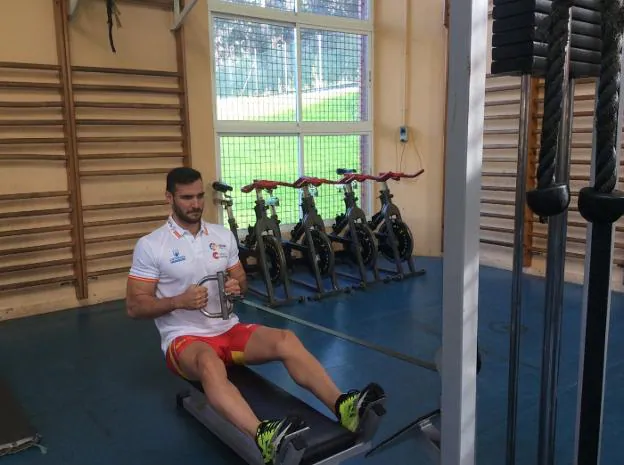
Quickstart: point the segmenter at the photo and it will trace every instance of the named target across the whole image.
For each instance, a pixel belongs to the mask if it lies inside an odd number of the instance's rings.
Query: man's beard
[[[173,208],[174,212],[177,217],[182,221],[188,224],[196,224],[201,222],[201,213],[203,213],[203,209],[197,209],[191,210],[186,213],[179,208],[174,201]],[[199,215],[190,216],[189,214],[193,214],[195,213],[199,213]]]

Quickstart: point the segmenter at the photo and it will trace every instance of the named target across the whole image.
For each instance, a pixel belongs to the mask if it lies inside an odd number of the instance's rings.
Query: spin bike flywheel
[[[329,275],[334,268],[335,259],[331,243],[327,235],[318,230],[314,229],[310,231],[315,251],[315,258],[320,274],[324,277]],[[312,258],[308,249],[305,253],[311,271],[313,271]],[[302,241],[303,245],[307,245],[307,239],[305,235]]]
[[[287,270],[285,254],[283,249],[279,241],[275,236],[267,235],[263,235],[262,238],[264,245],[265,254],[268,264],[269,275],[271,282],[275,283],[284,281]]]
[[[397,242],[397,247],[400,260],[405,261],[411,257],[413,252],[414,242],[412,234],[407,224],[400,220],[394,220],[392,223],[392,229]],[[387,228],[388,223],[384,222],[379,230],[379,249],[383,256],[389,260],[394,262],[394,255]]]
[[[360,252],[364,266],[367,267],[371,266],[374,262],[376,257],[376,242],[373,234],[369,227],[360,223],[355,224],[356,233],[360,247]],[[351,241],[348,246],[349,253],[353,261],[357,262],[355,246]],[[351,238],[351,232],[347,231],[344,237]]]

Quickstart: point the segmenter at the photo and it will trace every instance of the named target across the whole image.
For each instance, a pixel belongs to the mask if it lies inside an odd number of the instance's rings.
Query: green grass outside
[[[250,183],[255,179],[266,179],[289,182],[293,182],[299,177],[298,168],[298,137],[287,135],[272,135],[268,136],[224,136],[220,138],[222,181],[233,186],[234,213],[240,228],[255,223],[254,205],[255,193],[244,194],[240,190],[242,186]],[[336,168],[345,167],[360,169],[361,135],[337,135],[333,136],[304,136],[304,171],[306,175],[332,179],[337,179]],[[332,97],[304,107],[303,116],[304,121],[359,121],[359,93],[350,93]],[[321,216],[326,219],[331,219],[344,210],[342,193],[333,185],[324,185],[319,188],[316,204]],[[282,223],[290,224],[298,221],[300,208],[297,189],[286,187],[280,187],[273,193],[281,200],[277,212]],[[288,111],[262,118],[271,121],[280,121],[295,120],[292,112]]]

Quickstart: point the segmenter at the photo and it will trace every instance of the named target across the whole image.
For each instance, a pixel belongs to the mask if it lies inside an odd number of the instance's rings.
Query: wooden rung
[[[73,105],[77,108],[94,108],[117,109],[144,109],[167,110],[179,110],[182,105],[173,103],[171,104],[139,103],[108,102],[100,102],[78,101]]]
[[[2,61],[0,64],[0,68],[10,69],[31,70],[56,71],[60,71],[60,65],[44,64],[35,63],[15,62],[8,62]]]
[[[567,227],[586,229],[587,225],[587,223],[586,222],[578,221],[568,221]],[[624,232],[624,226],[616,226],[615,228],[616,232]]]
[[[491,226],[483,225],[479,228],[483,231],[495,232],[500,233],[508,233],[510,234],[514,232],[514,228],[510,228]]]
[[[57,250],[66,248],[74,246],[74,241],[67,241],[65,242],[33,246],[27,247],[8,249],[0,250],[0,256],[4,256],[35,252],[42,251],[53,250]]]
[[[144,231],[139,233],[120,234],[109,236],[102,236],[89,238],[85,238],[85,244],[94,244],[112,242],[126,240],[138,239],[146,234]]]
[[[512,200],[492,199],[482,198],[481,201],[482,204],[495,205],[514,206],[515,202]]]
[[[72,71],[75,72],[89,73],[108,74],[116,74],[129,75],[142,76],[165,77],[170,77],[175,78],[179,77],[179,73],[174,71],[149,70],[143,69],[117,68],[89,67],[87,66],[72,66]]]
[[[592,117],[594,113],[592,109],[588,111],[575,111],[574,113],[574,117]],[[539,118],[543,118],[543,111],[536,112],[536,116]]]
[[[38,234],[42,234],[55,232],[72,231],[72,225],[62,225],[60,226],[55,226],[34,228],[30,228],[18,229],[6,231],[0,231],[0,237],[6,237],[27,235]]]
[[[498,240],[494,240],[482,238],[480,240],[481,243],[486,244],[505,247],[513,247],[513,242]]]
[[[589,175],[570,175],[570,180],[573,181],[585,181],[589,182],[591,180],[590,179]],[[619,177],[618,180],[620,183],[624,181],[624,177]]]
[[[65,122],[62,120],[45,119],[41,120],[34,120],[36,119],[28,120],[17,120],[14,119],[10,120],[0,120],[0,127],[16,127],[47,126],[51,127],[58,126],[64,126]]]
[[[171,168],[153,168],[151,169],[132,169],[110,170],[102,170],[80,171],[80,176],[84,177],[105,176],[127,176],[142,175],[165,174],[171,172]]]
[[[167,215],[158,215],[160,216],[138,217],[117,219],[105,220],[98,221],[84,222],[83,225],[86,228],[91,227],[114,226],[125,225],[130,224],[159,221],[165,221]]]
[[[128,273],[130,268],[129,266],[125,267],[119,267],[110,269],[106,269],[89,272],[88,275],[89,278],[93,278],[103,276],[117,274],[121,274]]]
[[[117,119],[111,119],[107,120],[101,119],[76,119],[77,124],[84,126],[179,126],[183,124],[183,121],[174,119],[160,120],[151,119],[143,120]]]
[[[0,89],[24,89],[47,90],[51,89],[56,90],[63,88],[60,83],[44,83],[20,81],[0,81]]]
[[[515,192],[517,188],[510,186],[482,186],[482,190],[484,191],[499,192]]]
[[[547,250],[541,247],[537,247],[533,246],[535,247],[528,247],[529,250],[536,254],[541,255],[546,255]],[[586,255],[576,252],[574,252],[566,251],[566,257],[584,259]]]
[[[518,135],[518,130],[516,129],[487,129],[483,131],[484,136],[485,135]]]
[[[47,285],[54,284],[71,283],[75,282],[75,277],[72,275],[64,275],[66,276],[61,276],[44,279],[20,282],[5,284],[0,284],[0,292],[17,290]]]
[[[514,144],[484,144],[483,147],[484,150],[495,150],[510,149],[517,150],[518,146],[515,142]]]
[[[36,216],[54,215],[61,214],[66,214],[71,213],[71,208],[58,208],[56,209],[47,209],[24,211],[8,212],[4,212],[0,213],[0,219],[15,218],[21,217]]]
[[[73,84],[73,91],[86,91],[109,92],[122,92],[145,93],[168,94],[180,94],[181,90],[176,87],[137,86],[119,85],[81,84]]]
[[[36,192],[20,193],[8,194],[0,195],[0,201],[15,200],[29,199],[50,198],[67,197],[70,193],[67,191],[47,191],[43,192]]]
[[[143,153],[134,153],[128,152],[126,153],[104,153],[82,154],[78,155],[80,159],[121,159],[144,158],[181,158],[185,156],[183,153],[165,152]]]
[[[134,142],[179,142],[183,140],[183,136],[124,136],[122,137],[78,137],[77,141],[81,143],[111,143]]]
[[[515,119],[513,120],[519,119],[519,115],[516,113],[512,113],[510,114],[504,114],[486,115],[484,116],[484,120],[504,120]]]
[[[34,108],[38,109],[47,108],[63,108],[64,106],[63,102],[50,101],[32,102],[10,102],[4,101],[0,103],[0,108]]]
[[[61,259],[46,261],[40,261],[35,263],[31,263],[1,267],[0,268],[0,274],[7,273],[23,271],[45,268],[52,267],[68,265],[75,263],[75,259],[71,258]]]
[[[482,171],[482,176],[485,177],[495,177],[514,178],[516,177],[516,173],[512,172],[496,172]]]
[[[506,99],[508,100],[487,101],[485,103],[485,107],[498,106],[502,106],[518,104],[520,103],[520,99]]]
[[[6,154],[0,153],[0,160],[8,160],[15,161],[30,160],[51,161],[66,160],[68,156],[64,155],[54,154],[53,155],[49,154]]]
[[[517,163],[517,159],[513,157],[502,157],[484,156],[483,159],[483,163],[489,162],[496,163]]]
[[[486,94],[489,93],[496,92],[500,92],[512,90],[519,90],[521,85],[517,84],[507,84],[509,85],[490,86],[485,89]]]
[[[486,218],[492,218],[501,219],[512,220],[514,219],[514,215],[509,214],[499,213],[488,212],[482,211],[480,215],[481,217]]]
[[[82,207],[82,211],[86,211],[105,210],[110,209],[129,208],[133,208],[155,206],[168,205],[167,201],[163,200],[152,200],[150,201],[129,202],[125,203],[117,203],[94,205],[86,205]]]
[[[120,257],[129,256],[133,255],[133,249],[127,250],[121,250],[101,253],[95,254],[87,255],[87,260],[96,260],[114,258]]]
[[[5,145],[12,145],[17,144],[21,145],[42,144],[50,144],[65,143],[65,138],[39,137],[40,138],[34,137],[30,138],[0,138],[0,144]]]

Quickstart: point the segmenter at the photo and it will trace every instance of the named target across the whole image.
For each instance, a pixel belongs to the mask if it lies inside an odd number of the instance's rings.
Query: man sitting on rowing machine
[[[210,405],[233,424],[254,438],[266,463],[273,461],[283,437],[304,427],[303,421],[294,416],[275,419],[258,419],[238,390],[227,378],[226,366],[230,364],[258,364],[274,361],[281,361],[297,384],[309,390],[333,412],[342,426],[351,431],[356,431],[366,406],[384,396],[382,388],[373,382],[362,390],[340,391],[322,366],[291,331],[254,324],[242,324],[234,313],[226,320],[206,317],[200,310],[217,313],[219,304],[218,288],[215,281],[209,281],[208,287],[196,285],[203,277],[227,270],[225,290],[228,294],[243,294],[246,290],[246,274],[239,260],[237,244],[231,231],[221,225],[208,223],[203,220],[204,192],[201,174],[192,168],[180,167],[169,171],[166,182],[166,197],[171,207],[171,214],[165,224],[139,239],[135,247],[127,284],[127,314],[133,318],[153,319],[161,337],[161,346],[168,367],[176,374],[187,379],[200,382]]]

